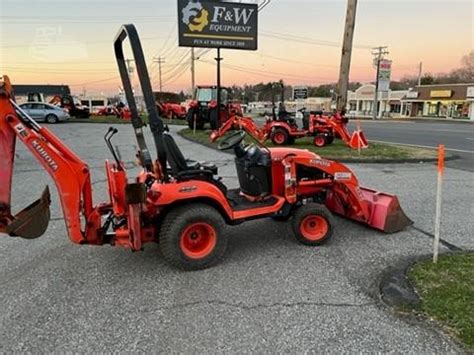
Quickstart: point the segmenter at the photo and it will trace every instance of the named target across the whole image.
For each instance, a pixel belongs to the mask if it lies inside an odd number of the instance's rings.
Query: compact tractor
[[[276,145],[294,144],[296,139],[307,137],[312,137],[314,145],[318,147],[323,147],[333,142],[334,138],[339,138],[349,147],[353,149],[363,149],[368,147],[368,142],[365,135],[359,127],[351,135],[347,128],[348,119],[344,113],[338,112],[332,115],[323,115],[323,111],[316,111],[306,112],[306,108],[302,108],[298,111],[302,117],[302,123],[299,127],[296,121],[296,115],[286,111],[284,103],[284,93],[285,91],[283,83],[277,83],[281,90],[281,95],[278,112],[276,112],[275,97],[275,91],[272,89],[272,111],[271,116],[268,116],[264,125],[261,129],[253,122],[251,118],[240,115],[232,116],[227,120],[217,129],[212,132],[210,137],[212,142],[222,136],[232,129],[244,129],[248,133],[261,142],[270,139]]]
[[[354,131],[351,136],[347,128],[347,118],[338,113],[328,117],[321,112],[314,112],[306,113],[304,108],[298,111],[303,115],[302,124],[302,128],[299,128],[295,118],[286,115],[276,119],[268,117],[263,127],[259,128],[252,119],[248,117],[232,116],[219,128],[211,132],[210,137],[211,142],[223,136],[228,132],[232,130],[244,130],[258,141],[262,143],[271,138],[273,145],[280,145],[293,144],[297,138],[312,137],[314,145],[318,147],[323,147],[332,143],[336,137],[340,139],[351,149],[363,149],[368,147],[368,142],[364,134],[360,128]]]
[[[232,116],[243,116],[242,108],[240,104],[229,99],[230,93],[228,88],[221,88],[220,93],[221,105],[220,116],[218,119],[217,100],[217,86],[197,86],[195,93],[195,100],[191,101],[188,111],[186,116],[189,128],[203,129],[207,122],[213,130],[217,129]]]
[[[157,108],[160,115],[160,116],[175,120],[178,119],[186,119],[187,114],[186,109],[185,107],[177,103],[173,103],[167,102],[165,103],[157,103]]]
[[[315,111],[307,112],[305,107],[301,108],[298,112],[302,117],[302,121],[300,127],[297,123],[296,115],[287,111],[284,103],[285,97],[285,88],[282,82],[273,85],[272,96],[272,114],[268,115],[265,124],[260,129],[250,117],[243,117],[243,115],[235,115],[230,117],[220,125],[217,129],[213,128],[210,137],[211,141],[215,141],[216,139],[225,135],[228,131],[237,129],[244,130],[253,137],[262,143],[270,138],[274,145],[280,145],[293,144],[297,138],[312,137],[314,145],[318,147],[323,147],[333,142],[335,138],[339,138],[349,147],[353,149],[363,149],[369,146],[364,133],[359,127],[351,135],[347,127],[348,119],[343,112],[337,112],[331,116],[324,115],[322,111]],[[280,88],[281,90],[278,112],[276,111],[275,96],[275,88]]]
[[[117,245],[139,252],[146,243],[158,243],[163,256],[169,263],[186,270],[202,269],[211,266],[221,259],[226,249],[227,237],[224,225],[233,225],[259,218],[290,219],[296,239],[305,245],[320,245],[330,238],[334,231],[333,213],[388,233],[398,232],[411,223],[401,209],[397,197],[361,187],[353,172],[338,162],[327,160],[306,150],[275,148],[243,143],[245,132],[235,132],[219,143],[219,150],[234,150],[236,167],[240,188],[228,189],[220,179],[216,165],[186,159],[158,115],[139,37],[133,25],[123,25],[115,40],[114,48],[121,78],[132,115],[132,124],[139,148],[137,156],[142,168],[137,177],[129,180],[125,166],[112,144],[112,137],[117,134],[117,129],[110,128],[103,137],[113,159],[104,163],[108,184],[109,200],[94,205],[90,167],[46,127],[42,127],[29,117],[15,102],[8,77],[4,76],[0,86],[0,232],[29,239],[41,236],[47,229],[49,218],[50,193],[46,187],[40,199],[14,216],[11,210],[11,191],[16,139],[24,144],[53,179],[59,192],[67,231],[72,242],[83,245]],[[129,78],[122,43],[129,37],[149,118],[149,125],[157,151],[154,160],[144,138],[144,124],[139,115]]]

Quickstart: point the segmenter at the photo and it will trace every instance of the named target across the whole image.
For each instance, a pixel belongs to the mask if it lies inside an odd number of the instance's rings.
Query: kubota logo
[[[58,170],[58,165],[48,153],[41,145],[36,139],[32,143],[33,148],[35,149],[50,168],[54,171]]]
[[[210,13],[204,8],[200,2],[195,2],[190,0],[186,7],[182,8],[182,20],[184,24],[186,24],[191,32],[202,32],[209,23],[208,17]]]

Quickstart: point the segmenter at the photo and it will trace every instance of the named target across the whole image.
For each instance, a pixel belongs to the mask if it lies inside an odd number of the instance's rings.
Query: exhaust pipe
[[[40,198],[28,206],[17,214],[3,227],[0,226],[0,232],[5,233],[13,237],[19,237],[27,239],[32,239],[37,238],[43,235],[47,229],[50,219],[50,210],[49,206],[51,201],[49,187],[47,186],[44,190]]]

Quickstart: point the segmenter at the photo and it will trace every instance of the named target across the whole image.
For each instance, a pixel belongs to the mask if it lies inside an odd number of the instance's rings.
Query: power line
[[[121,78],[119,76],[115,76],[110,78],[93,81],[76,84],[69,84],[69,86],[82,86],[89,85],[93,84],[106,82],[114,80],[117,80]]]
[[[164,83],[164,85],[165,87],[170,85],[171,84],[175,82],[189,69],[190,65],[191,64],[187,64],[180,73],[175,76],[173,80]]]
[[[315,39],[305,37],[271,31],[262,31],[259,33],[263,36],[269,37],[286,41],[317,45],[322,46],[336,47],[339,48],[341,47],[341,42]],[[373,46],[365,45],[354,45],[353,48],[364,49],[371,49]]]
[[[54,43],[42,42],[34,43],[34,42],[29,45],[5,45],[7,46],[0,45],[0,48],[6,49],[17,48],[28,48],[35,47],[33,48],[42,47],[49,47],[54,46],[52,47],[61,46],[69,46],[73,44],[75,44],[75,42],[79,42],[82,44],[111,44],[111,41],[83,41],[81,38],[81,41],[61,42],[52,42]],[[156,36],[154,37],[147,37],[141,38],[141,41],[153,40],[158,39],[165,38],[160,36]]]
[[[307,76],[306,76],[284,73],[268,71],[263,71],[242,67],[235,65],[225,64],[221,64],[225,67],[231,70],[243,72],[261,76],[272,77],[279,76],[283,78],[308,79],[312,79]],[[333,80],[329,78],[318,77],[313,77],[313,79],[324,80]],[[207,64],[215,64],[211,62],[203,60],[202,62],[206,63]]]

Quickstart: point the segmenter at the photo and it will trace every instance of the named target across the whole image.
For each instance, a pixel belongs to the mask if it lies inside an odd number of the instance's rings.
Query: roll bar
[[[159,163],[160,163],[163,171],[166,171],[166,154],[162,135],[164,131],[163,121],[159,116],[156,106],[140,40],[136,29],[133,24],[125,24],[120,29],[115,39],[114,44],[115,55],[117,62],[121,79],[132,118],[131,119],[135,134],[138,142],[140,158],[145,169],[149,171],[153,171],[153,161],[150,153],[147,147],[142,127],[145,125],[139,115],[123,51],[123,42],[128,36],[138,76],[148,115],[150,128],[153,135]]]

